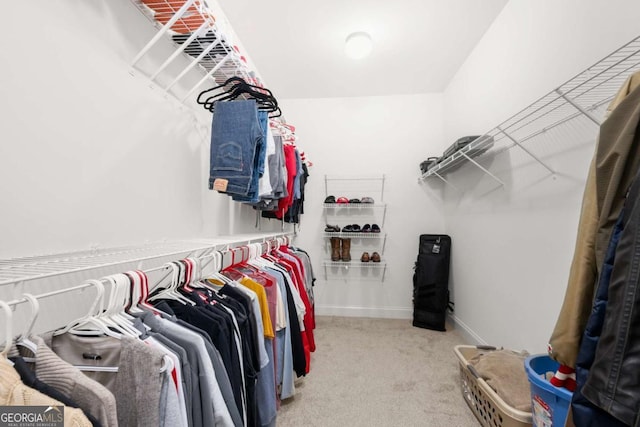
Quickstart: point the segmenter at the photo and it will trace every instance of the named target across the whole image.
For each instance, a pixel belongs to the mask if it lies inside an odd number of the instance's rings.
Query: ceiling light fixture
[[[372,40],[369,34],[365,32],[355,32],[347,36],[345,43],[345,53],[349,58],[354,59],[361,59],[367,56],[371,53],[373,47]]]

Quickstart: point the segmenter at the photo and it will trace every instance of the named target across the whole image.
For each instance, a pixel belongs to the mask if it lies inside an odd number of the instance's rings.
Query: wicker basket
[[[480,352],[495,349],[490,347],[482,347],[459,345],[454,348],[455,353],[459,360],[460,371],[461,389],[463,397],[466,402],[479,421],[482,426],[489,427],[526,427],[532,425],[532,414],[528,412],[519,411],[506,404],[484,380],[478,377],[476,371],[468,364],[468,360],[472,358]]]

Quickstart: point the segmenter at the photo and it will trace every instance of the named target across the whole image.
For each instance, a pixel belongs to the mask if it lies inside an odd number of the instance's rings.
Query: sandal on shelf
[[[372,224],[371,227],[371,232],[376,233],[380,233],[381,231],[380,227],[376,224]]]
[[[378,263],[381,262],[381,258],[379,253],[377,252],[373,252],[372,256],[371,254],[371,259],[374,263]]]
[[[334,226],[332,225],[327,224],[325,230],[323,231],[328,232],[340,232],[340,227],[337,225]]]
[[[366,233],[371,232],[371,225],[369,224],[365,224],[362,228],[361,232]]]
[[[350,225],[348,225],[342,228],[342,232],[346,232],[348,233],[353,232],[353,228],[352,227],[354,226]]]

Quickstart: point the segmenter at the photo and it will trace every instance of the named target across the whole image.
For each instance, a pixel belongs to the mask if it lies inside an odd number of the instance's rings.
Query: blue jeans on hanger
[[[217,103],[212,121],[209,188],[219,191],[233,194],[248,195],[250,190],[255,166],[256,153],[263,139],[261,125],[258,118],[258,112],[255,100],[238,100]]]
[[[258,118],[262,134],[262,138],[259,142],[256,148],[256,155],[254,159],[254,167],[249,189],[249,190],[246,196],[235,194],[233,196],[233,200],[255,204],[259,202],[259,178],[263,175],[265,168],[265,161],[267,145],[266,142],[268,122],[268,113],[265,111],[258,111]]]

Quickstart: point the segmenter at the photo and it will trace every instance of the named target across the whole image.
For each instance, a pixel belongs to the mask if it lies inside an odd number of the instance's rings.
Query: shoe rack
[[[336,199],[345,198],[352,201],[359,201],[366,197],[373,199],[373,203],[323,203],[322,208],[325,222],[322,226],[325,245],[325,258],[323,265],[326,280],[365,281],[384,281],[387,265],[384,255],[387,237],[385,225],[387,206],[384,200],[384,193],[385,175],[363,176],[339,176],[325,175],[325,199],[331,195]],[[339,238],[342,246],[343,239],[349,239],[350,245],[350,261],[336,260],[331,259],[332,251],[331,242],[332,238]],[[378,225],[380,232],[342,231],[353,224],[358,224],[361,230],[365,224]],[[364,262],[360,260],[365,251],[371,256],[376,251],[380,257],[380,262]],[[325,230],[326,225],[337,226],[340,231],[329,231]]]

